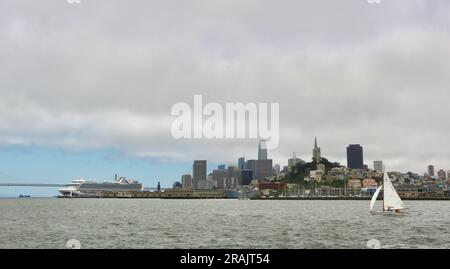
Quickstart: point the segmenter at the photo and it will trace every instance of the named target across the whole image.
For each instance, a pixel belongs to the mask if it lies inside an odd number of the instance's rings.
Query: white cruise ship
[[[71,184],[69,184],[65,187],[59,189],[59,191],[63,197],[102,197],[104,192],[119,192],[142,191],[144,185],[136,181],[121,177],[118,179],[116,178],[114,182],[103,182],[99,183],[94,180],[87,180],[81,179],[73,180]]]

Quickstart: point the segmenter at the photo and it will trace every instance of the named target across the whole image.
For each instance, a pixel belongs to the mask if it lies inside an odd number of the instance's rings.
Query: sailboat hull
[[[409,212],[403,211],[397,212],[381,211],[371,211],[369,212],[373,215],[380,215],[397,216],[404,216],[409,215]]]

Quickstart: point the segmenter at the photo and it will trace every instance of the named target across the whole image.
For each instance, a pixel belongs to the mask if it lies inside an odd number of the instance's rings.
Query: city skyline
[[[450,148],[445,146],[448,139],[447,114],[435,110],[446,106],[450,98],[448,73],[450,69],[449,24],[450,3],[446,1],[409,0],[387,1],[375,5],[362,1],[300,1],[286,0],[261,5],[234,0],[217,3],[194,3],[139,1],[132,4],[121,2],[84,1],[73,6],[63,1],[33,1],[24,5],[14,0],[4,0],[0,5],[0,36],[0,58],[9,63],[0,67],[0,180],[16,180],[66,182],[79,176],[107,180],[118,174],[140,180],[146,185],[156,186],[158,180],[166,187],[191,169],[193,160],[208,160],[208,171],[225,162],[236,164],[238,157],[257,160],[256,139],[174,139],[169,130],[174,119],[170,112],[171,107],[178,102],[191,104],[194,96],[201,94],[205,103],[280,103],[279,147],[268,152],[274,164],[285,165],[294,151],[300,159],[310,161],[312,140],[317,136],[322,156],[346,165],[346,148],[350,143],[364,146],[364,163],[371,166],[374,160],[382,160],[388,170],[425,173],[429,164],[434,164],[436,172],[450,168]]]
[[[352,169],[367,169],[382,172],[386,169],[385,164],[382,160],[375,160],[368,162],[364,160],[363,146],[359,144],[349,144],[346,149],[347,159],[346,158],[347,163],[336,162],[335,160],[328,159],[328,161],[338,163],[342,166]],[[214,170],[223,170],[228,167],[232,167],[240,169],[252,169],[248,167],[249,163],[257,162],[258,160],[267,160],[274,161],[268,155],[266,148],[262,154],[261,151],[261,146],[264,142],[264,140],[259,140],[257,150],[258,159],[249,159],[247,160],[243,157],[237,158],[237,161],[230,161],[212,168],[210,173],[206,169],[206,175],[212,175]],[[297,157],[294,151],[294,158],[289,158],[284,161],[285,162],[277,163],[272,162],[272,167],[274,170],[276,166],[281,167],[285,167],[289,169],[290,161],[296,159],[296,161],[316,162],[323,157],[321,153],[321,147],[318,146],[317,137],[315,135],[311,159],[304,159]],[[435,166],[428,164],[424,170],[424,172],[417,170],[402,171],[398,170],[391,170],[387,169],[387,171],[392,172],[414,173],[421,176],[423,175],[427,175],[431,177],[436,177]],[[443,167],[438,169],[441,175],[441,178],[446,178],[450,171]],[[202,160],[193,160],[194,164]],[[260,159],[260,156],[264,156],[264,158]],[[187,171],[186,174],[190,174]]]

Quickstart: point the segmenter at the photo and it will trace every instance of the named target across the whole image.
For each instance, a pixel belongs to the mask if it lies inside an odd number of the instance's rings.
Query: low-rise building
[[[370,179],[365,179],[362,181],[362,185],[364,188],[377,187],[378,185],[377,181],[375,179],[369,178]]]
[[[361,180],[357,179],[349,179],[347,183],[348,188],[361,188]]]

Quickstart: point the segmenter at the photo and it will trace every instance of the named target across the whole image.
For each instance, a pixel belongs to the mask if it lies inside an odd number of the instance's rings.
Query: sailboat
[[[377,189],[372,197],[370,204],[370,212],[374,214],[378,213],[389,214],[404,214],[406,208],[398,194],[395,189],[386,171],[385,170],[383,178],[383,185],[377,188]],[[383,188],[383,212],[377,212],[373,209],[378,196]]]

